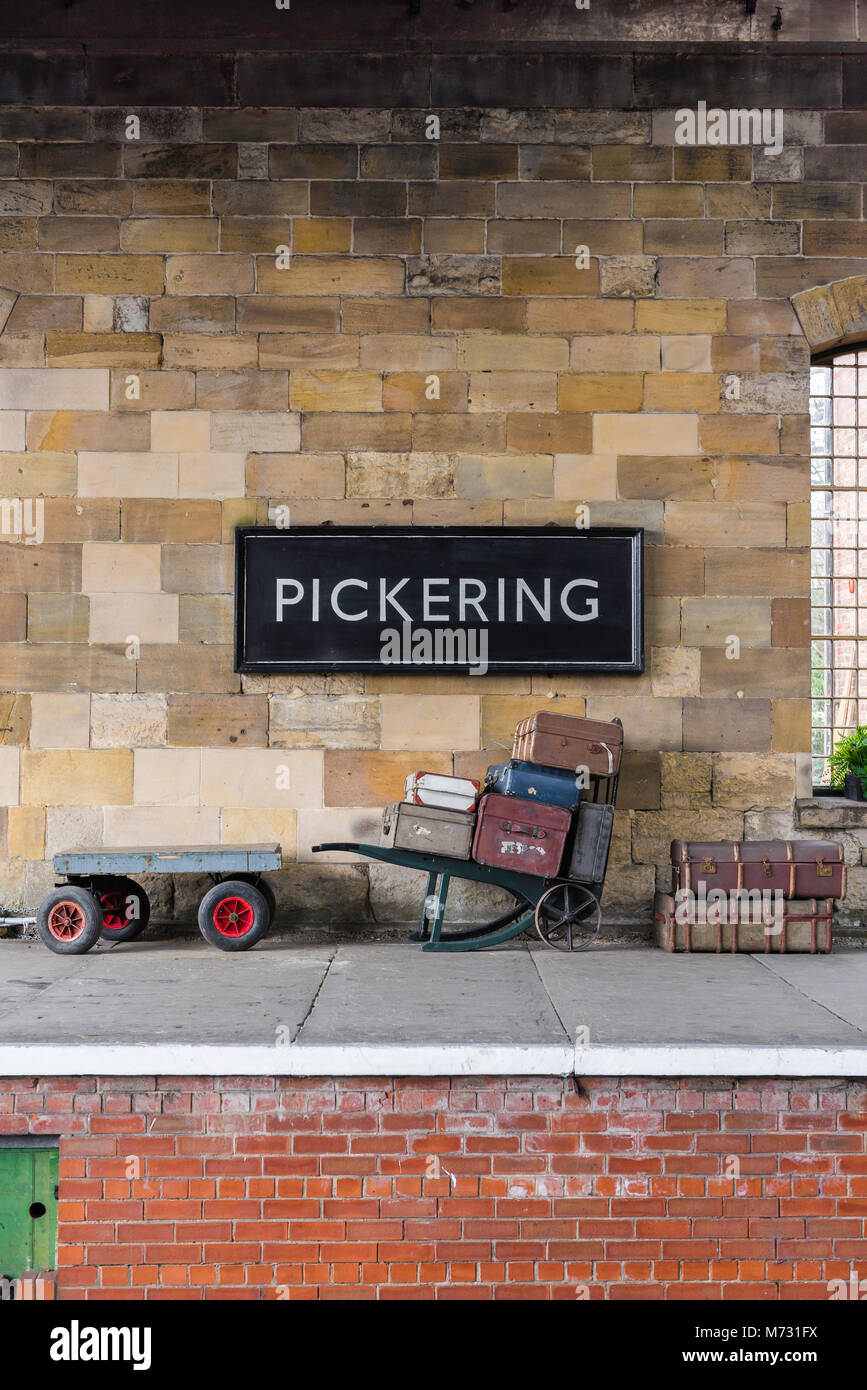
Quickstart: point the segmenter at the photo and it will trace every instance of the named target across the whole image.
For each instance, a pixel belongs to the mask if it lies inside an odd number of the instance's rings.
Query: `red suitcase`
[[[513,758],[575,772],[580,768],[586,768],[591,775],[606,776],[616,773],[619,769],[622,754],[623,730],[620,724],[546,712],[539,712],[517,724],[513,745]]]
[[[571,821],[571,813],[567,808],[491,793],[481,797],[473,846],[473,859],[478,863],[542,877],[556,876],[559,870]]]
[[[781,891],[786,898],[809,899],[813,898],[840,899],[845,895],[846,877],[842,845],[837,842],[813,840],[754,842],[688,842],[676,840],[671,843],[671,857],[673,868],[673,891],[683,888],[697,892],[718,889],[728,892],[742,890]]]

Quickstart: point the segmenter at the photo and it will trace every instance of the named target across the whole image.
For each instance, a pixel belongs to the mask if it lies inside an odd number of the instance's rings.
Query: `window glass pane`
[[[840,737],[860,723],[867,724],[867,344],[839,353],[832,362],[810,367],[811,507],[811,639],[812,751],[814,778],[818,785],[829,781],[827,759]]]

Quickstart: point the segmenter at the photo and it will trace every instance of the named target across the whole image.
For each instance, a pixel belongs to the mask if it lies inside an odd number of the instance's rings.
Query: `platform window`
[[[867,722],[867,347],[842,351],[814,362],[811,371],[810,412],[811,432],[811,547],[812,671],[811,675],[813,780],[817,788],[827,788],[829,781],[827,759],[838,738]]]

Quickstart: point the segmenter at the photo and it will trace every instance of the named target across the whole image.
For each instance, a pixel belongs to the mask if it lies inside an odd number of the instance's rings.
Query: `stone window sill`
[[[799,829],[832,829],[861,828],[867,829],[867,802],[855,802],[842,797],[822,797],[796,799],[795,819]]]

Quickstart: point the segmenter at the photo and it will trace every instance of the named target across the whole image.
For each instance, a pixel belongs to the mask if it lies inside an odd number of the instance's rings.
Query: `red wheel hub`
[[[129,923],[126,906],[126,896],[121,892],[113,890],[101,893],[98,898],[102,911],[103,928],[110,930],[119,930],[125,928]]]
[[[48,916],[48,928],[52,936],[59,941],[70,941],[75,939],[84,931],[86,923],[84,911],[77,903],[70,901],[62,901],[53,907]]]
[[[252,905],[244,899],[236,897],[227,897],[216,904],[213,911],[213,920],[216,930],[226,937],[236,938],[245,935],[254,926],[255,914]]]

